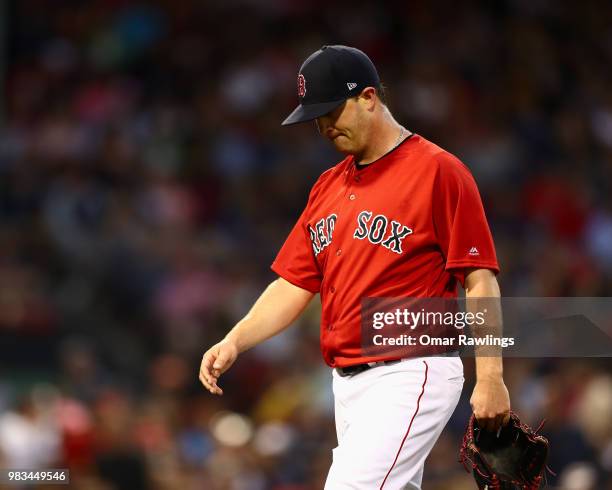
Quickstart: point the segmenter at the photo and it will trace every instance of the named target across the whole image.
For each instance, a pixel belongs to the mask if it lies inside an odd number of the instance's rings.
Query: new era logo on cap
[[[352,90],[357,87],[357,83],[349,83],[351,82],[347,83],[347,86],[349,90]]]

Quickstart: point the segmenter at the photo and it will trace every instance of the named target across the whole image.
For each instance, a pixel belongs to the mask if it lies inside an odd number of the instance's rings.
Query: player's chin
[[[342,153],[350,153],[352,152],[352,148],[351,141],[347,138],[343,136],[338,136],[332,141],[334,146],[336,150]]]

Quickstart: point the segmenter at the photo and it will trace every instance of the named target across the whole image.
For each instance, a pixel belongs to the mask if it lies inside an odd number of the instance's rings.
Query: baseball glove
[[[459,460],[469,473],[470,465],[479,490],[536,490],[542,488],[545,484],[545,470],[549,470],[546,465],[549,449],[549,441],[543,436],[538,434],[542,427],[544,422],[534,431],[528,426],[522,423],[515,413],[511,411],[509,423],[496,433],[480,429],[473,413],[470,418],[460,450]]]

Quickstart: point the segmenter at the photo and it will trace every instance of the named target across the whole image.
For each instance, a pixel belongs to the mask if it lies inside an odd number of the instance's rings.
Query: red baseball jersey
[[[323,173],[312,188],[308,203],[271,266],[276,273],[292,284],[320,295],[322,306],[320,338],[322,353],[327,364],[334,368],[378,360],[363,355],[361,347],[361,299],[367,297],[457,297],[457,280],[463,285],[465,269],[472,267],[499,270],[492,238],[476,184],[469,170],[454,156],[421,136],[414,134],[381,158],[362,168],[357,168],[352,155]]]

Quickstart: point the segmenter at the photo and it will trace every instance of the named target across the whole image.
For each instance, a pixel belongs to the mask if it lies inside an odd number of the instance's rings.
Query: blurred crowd
[[[245,354],[221,380],[224,397],[212,397],[199,386],[197,374],[202,353],[242,317],[273,275],[269,266],[305,203],[310,186],[321,172],[341,159],[310,125],[281,129],[280,122],[296,104],[296,71],[304,58],[325,43],[357,45],[373,58],[388,89],[389,107],[401,123],[459,156],[471,169],[480,187],[498,251],[503,296],[612,296],[612,6],[607,1],[565,2],[522,0],[453,2],[238,0],[213,1],[15,0],[5,3],[3,77],[0,123],[0,462],[2,467],[71,468],[72,488],[91,490],[321,490],[335,444],[330,371],[318,352],[318,304],[314,304],[290,330]],[[507,359],[506,380],[514,409],[531,425],[548,418],[543,432],[552,442],[549,483],[558,488],[579,490],[612,489],[612,367],[609,359]],[[474,489],[472,479],[457,462],[458,444],[468,416],[474,362],[466,358],[466,386],[459,406],[427,462],[423,489]]]

